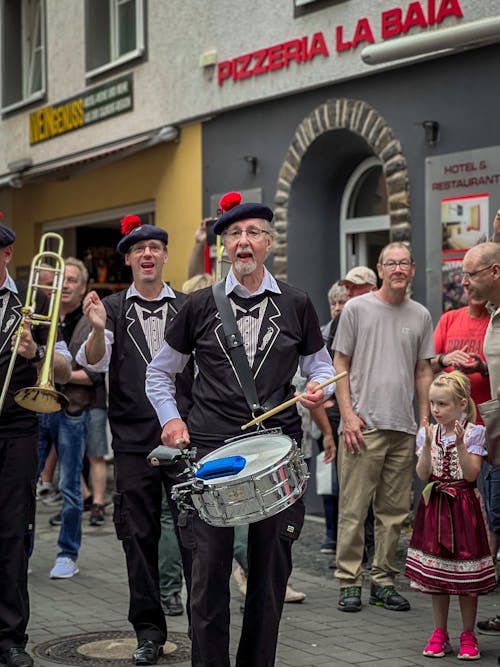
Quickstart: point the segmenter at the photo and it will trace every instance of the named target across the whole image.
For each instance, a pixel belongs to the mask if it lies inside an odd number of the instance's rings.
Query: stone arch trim
[[[392,130],[376,110],[363,101],[344,98],[330,100],[319,106],[300,123],[296,130],[279,174],[275,198],[275,222],[274,273],[279,279],[287,280],[287,237],[289,196],[303,157],[312,143],[325,132],[338,129],[346,129],[362,137],[381,161],[386,180],[390,221],[390,235],[392,241],[409,241],[411,236],[409,182],[406,162],[400,142],[394,137]]]

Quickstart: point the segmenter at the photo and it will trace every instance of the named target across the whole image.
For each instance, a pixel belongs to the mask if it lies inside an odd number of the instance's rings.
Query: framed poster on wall
[[[500,206],[500,146],[491,146],[455,153],[436,155],[426,158],[426,266],[427,296],[426,303],[436,323],[443,311],[463,306],[465,302],[460,280],[462,260],[468,249],[489,239],[492,231],[492,215]]]
[[[461,282],[462,261],[467,250],[473,246],[488,239],[489,219],[489,195],[485,193],[443,198],[441,202],[442,263],[442,312],[465,306],[467,302]]]

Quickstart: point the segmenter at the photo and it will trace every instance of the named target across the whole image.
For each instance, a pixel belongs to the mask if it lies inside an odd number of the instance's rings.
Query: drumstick
[[[241,430],[245,430],[251,426],[261,422],[279,412],[293,405],[302,397],[306,397],[307,391],[273,408],[252,420],[241,427]],[[344,371],[327,380],[315,387],[315,391],[322,389],[330,384],[348,375],[347,371]]]

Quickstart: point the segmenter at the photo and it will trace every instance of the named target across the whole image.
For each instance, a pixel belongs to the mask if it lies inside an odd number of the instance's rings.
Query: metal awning
[[[10,187],[20,188],[28,184],[77,175],[96,169],[129,156],[137,152],[153,147],[162,143],[177,141],[180,133],[178,128],[174,126],[164,126],[164,127],[121,140],[43,162],[30,166],[20,171],[12,171],[0,177],[0,188]]]

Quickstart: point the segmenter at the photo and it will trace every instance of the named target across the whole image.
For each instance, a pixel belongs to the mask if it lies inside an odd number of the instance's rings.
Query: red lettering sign
[[[287,67],[292,60],[299,64],[320,55],[328,57],[329,53],[323,33],[317,31],[310,40],[307,36],[297,39],[242,55],[236,57],[231,60],[223,61],[218,64],[218,83],[222,86],[230,77],[233,81],[237,81]]]
[[[223,61],[218,64],[218,83],[221,87],[228,78],[237,81],[286,68],[293,61],[298,65],[319,56],[329,57],[329,51],[323,32],[315,32],[311,38],[304,36],[299,39],[294,39],[249,53],[237,56],[230,60]],[[424,29],[442,22],[449,16],[464,18],[459,0],[412,0],[405,9],[397,6],[382,12],[380,16],[380,33],[382,40],[390,39],[407,33],[414,28]],[[354,49],[361,45],[375,43],[374,32],[368,18],[364,17],[357,20],[354,30],[349,34],[341,24],[335,27],[335,49],[337,53]]]

